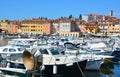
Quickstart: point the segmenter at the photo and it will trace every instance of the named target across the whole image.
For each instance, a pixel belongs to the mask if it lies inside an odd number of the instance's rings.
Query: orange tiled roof
[[[53,23],[58,23],[59,21],[59,19],[55,19],[57,20],[52,20]]]
[[[98,14],[88,14],[88,16],[104,16],[106,15]]]
[[[87,30],[84,28],[86,27],[80,26],[80,29],[82,33],[87,33]]]
[[[23,23],[35,22],[45,22],[45,20],[39,19],[30,19],[28,20],[22,20]]]

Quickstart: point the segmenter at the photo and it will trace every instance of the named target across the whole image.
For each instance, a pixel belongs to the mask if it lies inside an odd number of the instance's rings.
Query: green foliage
[[[82,20],[82,15],[80,13],[79,18],[79,20]]]

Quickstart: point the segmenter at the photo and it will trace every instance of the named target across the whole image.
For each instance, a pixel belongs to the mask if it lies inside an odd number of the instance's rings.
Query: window
[[[41,54],[48,54],[48,51],[45,49],[40,49]]]
[[[25,49],[23,48],[18,48],[18,51],[23,51]],[[27,48],[31,48],[30,47],[26,45],[25,47]]]
[[[3,51],[3,52],[7,52],[8,48],[4,48]]]
[[[60,53],[59,52],[57,48],[51,48],[50,50],[52,54],[52,55],[56,55]]]
[[[11,52],[16,52],[16,50],[11,48],[8,50]]]

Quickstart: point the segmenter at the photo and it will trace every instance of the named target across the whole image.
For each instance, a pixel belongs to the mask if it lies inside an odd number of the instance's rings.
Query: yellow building
[[[108,24],[108,32],[109,34],[116,33],[120,33],[120,24]]]
[[[23,33],[27,33],[40,34],[44,33],[45,25],[45,21],[44,20],[36,19],[32,19],[28,20],[23,20],[21,26],[21,32]]]
[[[11,22],[8,20],[2,20],[0,21],[1,25],[1,29],[6,32],[10,33],[12,31]]]
[[[86,24],[86,28],[87,32],[89,32],[95,34],[98,32],[98,25],[96,24]]]

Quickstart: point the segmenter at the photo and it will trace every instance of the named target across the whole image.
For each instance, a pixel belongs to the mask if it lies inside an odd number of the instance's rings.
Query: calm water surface
[[[85,77],[120,77],[120,63],[116,64],[114,64],[114,69],[112,69],[114,74],[112,75],[105,75],[101,73],[98,71],[85,71],[84,75],[85,73]],[[8,40],[4,39],[1,40],[0,38],[0,46],[2,46],[6,45],[9,40],[7,39]],[[16,76],[19,77],[24,77],[22,76]],[[12,77],[14,76],[9,76]],[[48,77],[49,77],[49,76],[48,75]]]

